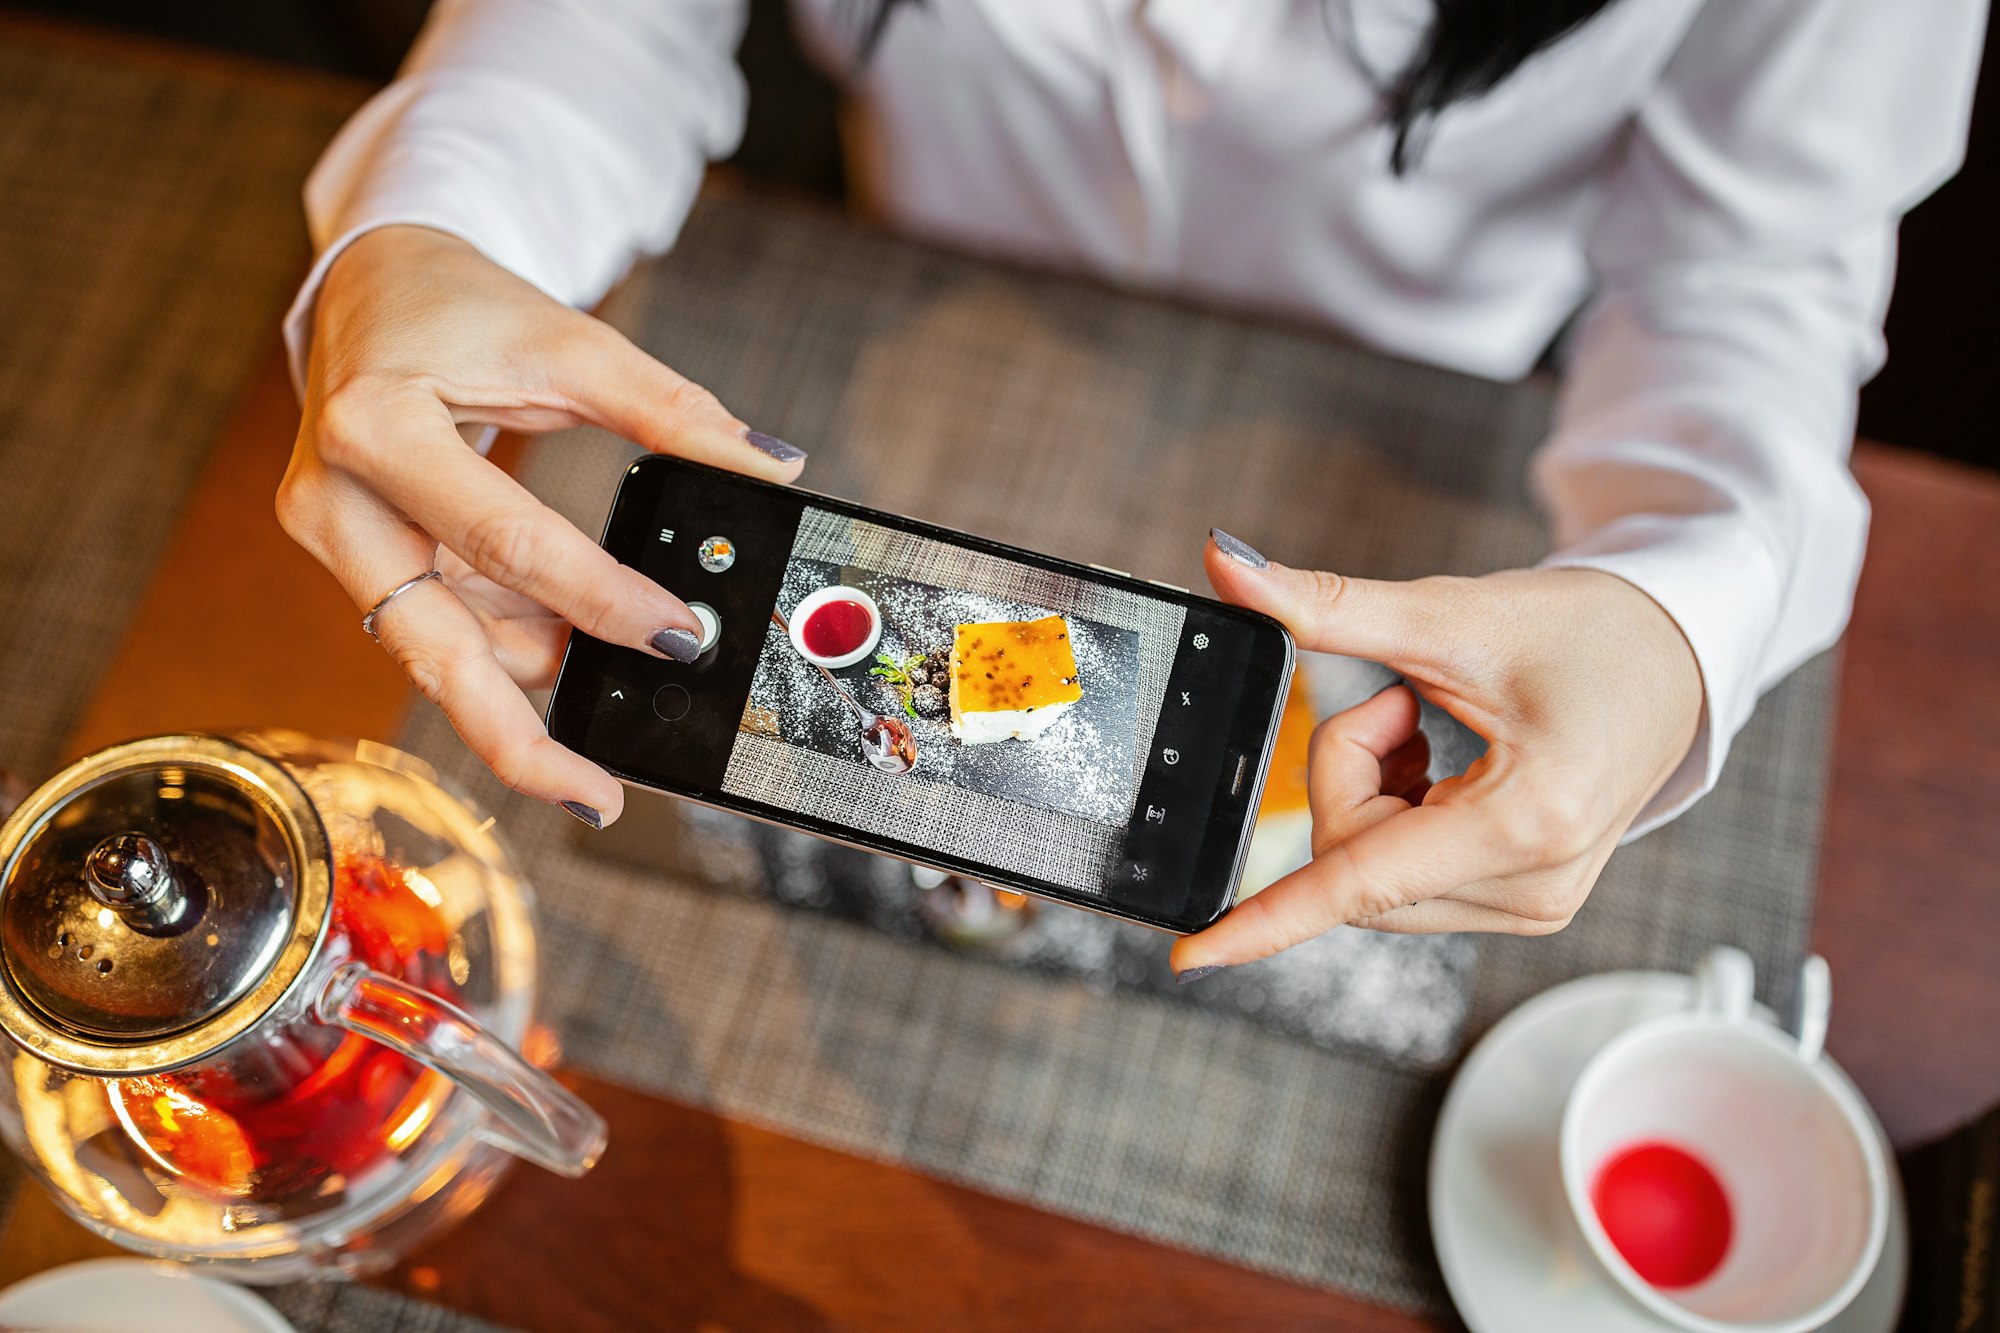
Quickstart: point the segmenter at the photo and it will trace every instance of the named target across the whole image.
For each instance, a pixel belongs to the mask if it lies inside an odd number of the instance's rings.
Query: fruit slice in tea
[[[448,1079],[365,1037],[307,1021],[279,1031],[226,1059],[171,1073],[109,1081],[106,1089],[115,1114],[149,1159],[184,1183],[227,1197],[281,1198],[321,1188],[331,1176],[352,1177],[406,1147],[427,1125],[453,1089]],[[457,997],[447,964],[451,933],[427,882],[374,857],[356,857],[339,864],[328,948],[451,1000]]]

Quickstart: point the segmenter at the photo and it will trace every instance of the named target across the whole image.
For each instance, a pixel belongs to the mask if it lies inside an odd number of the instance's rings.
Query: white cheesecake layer
[[[954,712],[950,726],[953,736],[963,744],[981,744],[1013,739],[1031,740],[1045,732],[1074,704],[1073,700],[1040,706],[1032,709],[983,712]]]

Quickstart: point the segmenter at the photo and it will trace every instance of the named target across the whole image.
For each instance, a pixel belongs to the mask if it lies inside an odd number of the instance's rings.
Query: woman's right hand
[[[399,595],[376,619],[377,636],[423,694],[443,710],[466,743],[509,786],[602,826],[623,810],[622,788],[606,771],[550,739],[522,689],[551,681],[572,625],[601,640],[684,661],[694,656],[700,625],[680,599],[612,557],[465,443],[456,427],[470,422],[530,433],[593,424],[653,450],[784,483],[799,475],[804,452],[748,429],[707,392],[644,353],[606,324],[559,303],[455,237],[419,226],[389,226],[360,236],[330,266],[318,297],[301,429],[276,504],[283,528],[333,573],[361,610],[434,566],[446,574]]]

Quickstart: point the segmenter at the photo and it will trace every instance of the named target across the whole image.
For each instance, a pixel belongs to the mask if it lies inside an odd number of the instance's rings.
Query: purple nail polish
[[[769,456],[781,462],[793,462],[807,457],[806,451],[773,436],[752,429],[743,436],[750,445]]]
[[[1260,570],[1267,569],[1270,562],[1266,557],[1244,541],[1218,528],[1211,528],[1211,540],[1226,555],[1246,566]]]
[[[592,807],[577,801],[565,800],[559,803],[562,808],[593,829],[603,829],[603,820],[601,813]]]
[[[692,663],[700,654],[700,638],[688,630],[677,628],[657,630],[648,640],[649,646],[663,655],[683,663]]]
[[[1196,981],[1221,971],[1228,965],[1206,965],[1191,968],[1177,974],[1177,983],[1183,985]]]

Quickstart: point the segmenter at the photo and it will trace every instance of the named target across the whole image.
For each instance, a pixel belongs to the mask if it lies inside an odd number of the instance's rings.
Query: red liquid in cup
[[[1663,1142],[1647,1142],[1628,1147],[1604,1162],[1590,1193],[1598,1219],[1618,1252],[1647,1283],[1662,1289],[1688,1288],[1710,1277],[1726,1258],[1734,1226],[1728,1198],[1714,1172],[1699,1159],[1679,1147]]]
[[[860,648],[866,641],[873,628],[873,616],[866,606],[853,600],[833,600],[822,604],[809,614],[801,628],[801,639],[808,652],[816,656],[830,659],[845,656]]]
[[[184,1182],[227,1196],[278,1198],[315,1190],[331,1175],[353,1176],[416,1137],[449,1092],[448,1081],[379,1043],[338,1029],[314,1027],[222,1066],[120,1080],[115,1093],[150,1151]],[[331,935],[344,936],[350,957],[452,1001],[458,994],[449,971],[450,930],[442,916],[416,893],[396,868],[374,857],[355,857],[339,863]]]

